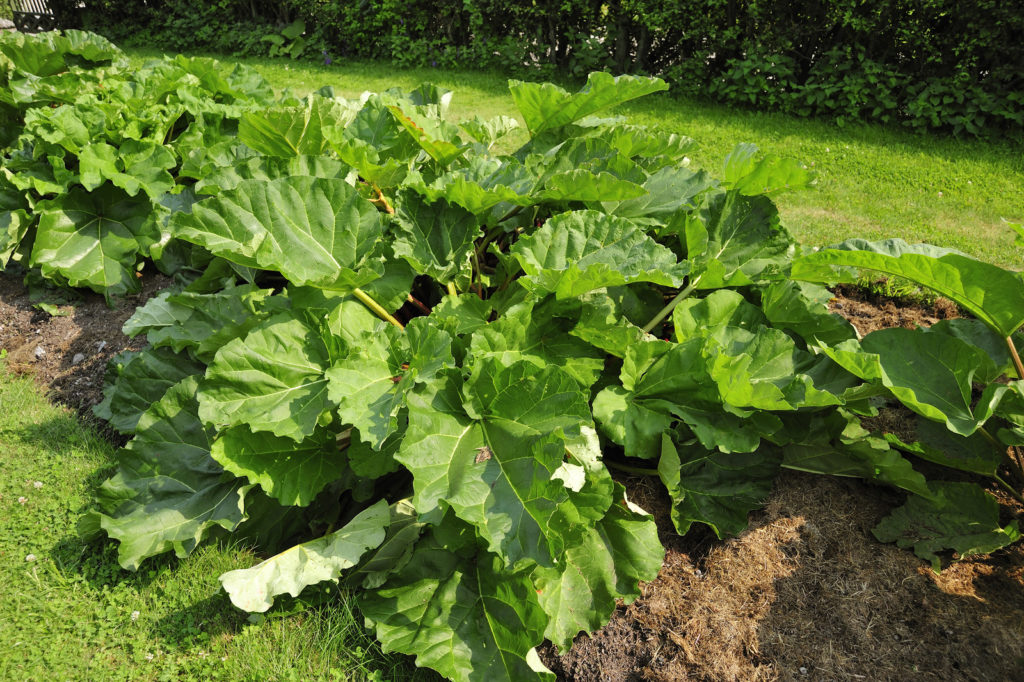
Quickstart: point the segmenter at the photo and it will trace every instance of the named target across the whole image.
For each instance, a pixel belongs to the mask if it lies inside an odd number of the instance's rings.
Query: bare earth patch
[[[876,542],[869,530],[903,500],[899,493],[857,481],[786,472],[779,477],[764,509],[751,515],[751,527],[739,537],[720,542],[700,526],[681,538],[672,530],[667,498],[657,482],[645,479],[625,480],[633,500],[655,515],[668,555],[657,579],[643,586],[643,596],[628,607],[620,606],[608,626],[592,636],[581,635],[569,651],[560,656],[549,646],[541,655],[562,680],[577,682],[617,682],[631,680],[1024,680],[1024,544],[991,555],[953,563],[938,576],[910,552]],[[135,308],[169,283],[166,277],[149,276],[141,294],[108,307],[100,296],[88,295],[62,318],[33,309],[21,281],[0,274],[0,348],[7,349],[9,367],[33,375],[54,399],[91,416],[91,406],[101,399],[102,378],[108,359],[123,348],[140,348],[144,341],[126,339],[119,329]],[[839,289],[832,309],[850,319],[862,335],[883,327],[925,325],[959,314],[947,301],[927,307],[876,299],[852,289]],[[895,412],[883,414],[871,427],[900,431],[905,416]],[[1024,522],[1020,506],[1011,510]]]

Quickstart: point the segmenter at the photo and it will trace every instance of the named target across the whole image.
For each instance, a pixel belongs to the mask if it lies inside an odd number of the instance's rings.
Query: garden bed
[[[670,501],[655,481],[624,478],[632,498],[656,517],[667,556],[658,578],[643,587],[643,596],[628,607],[619,607],[609,625],[592,636],[580,635],[571,650],[559,658],[550,646],[542,652],[547,665],[566,681],[675,680],[850,679],[1013,680],[1024,663],[1024,545],[1019,544],[990,555],[953,563],[938,576],[908,551],[876,541],[869,531],[902,500],[901,493],[855,480],[783,472],[763,510],[752,513],[750,529],[733,539],[719,541],[701,525],[683,537],[676,535],[669,518]],[[145,341],[125,338],[120,328],[132,311],[170,283],[161,275],[144,276],[142,293],[108,307],[101,296],[86,292],[76,304],[59,306],[61,317],[36,309],[20,280],[8,274],[0,277],[0,342],[12,370],[33,375],[53,400],[75,407],[89,421],[92,406],[102,399],[102,378],[107,360],[120,350],[141,348]],[[882,327],[926,325],[958,315],[957,308],[942,298],[931,304],[887,298],[851,287],[838,289],[830,308],[848,318],[862,334]]]

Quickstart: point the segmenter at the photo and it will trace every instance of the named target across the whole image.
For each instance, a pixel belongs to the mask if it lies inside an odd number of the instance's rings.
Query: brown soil
[[[132,341],[122,334],[121,327],[134,310],[170,283],[170,279],[157,273],[144,278],[142,293],[116,301],[110,308],[102,296],[88,292],[83,292],[81,300],[72,305],[59,305],[61,316],[51,316],[44,311],[35,309],[21,279],[0,272],[0,348],[7,351],[7,365],[13,372],[33,375],[54,400],[76,409],[84,416],[91,418],[91,407],[102,400],[102,386],[108,360],[115,354],[126,349],[138,350],[146,344],[143,336]]]
[[[869,530],[901,500],[897,493],[855,481],[788,472],[779,477],[764,510],[751,514],[751,527],[739,537],[720,542],[701,526],[682,538],[674,533],[668,516],[668,501],[658,483],[644,479],[625,481],[635,502],[654,514],[668,555],[657,579],[643,586],[643,596],[630,606],[620,606],[608,626],[591,636],[581,635],[562,657],[546,646],[541,657],[564,680],[576,682],[617,682],[629,680],[1024,680],[1024,542],[992,555],[953,563],[938,576],[910,552],[876,542]],[[8,366],[32,374],[54,399],[86,413],[100,399],[105,362],[117,351],[142,345],[123,336],[119,329],[133,310],[169,282],[157,275],[144,282],[144,292],[109,309],[101,297],[88,295],[62,318],[33,309],[20,281],[0,275],[0,348],[8,349]],[[862,334],[884,327],[925,325],[958,314],[954,305],[941,301],[929,307],[878,300],[851,289],[838,291],[832,308],[850,319]],[[905,414],[884,412],[872,428],[906,429]]]
[[[860,288],[847,285],[840,285],[834,290],[835,296],[830,305],[831,310],[849,320],[861,336],[880,329],[899,327],[913,329],[919,326],[929,326],[943,319],[949,319],[962,317],[956,305],[948,299],[940,298],[930,305],[923,305],[917,301],[902,299],[889,299]]]

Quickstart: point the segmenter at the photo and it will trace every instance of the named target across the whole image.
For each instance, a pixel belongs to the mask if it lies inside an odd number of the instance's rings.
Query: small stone
[[[46,351],[40,346],[37,346],[34,351],[34,355],[36,360],[40,360],[46,355]]]
[[[102,352],[107,345],[107,343],[104,339],[104,341],[101,341],[96,344],[97,348],[97,352]]]
[[[86,356],[82,353],[78,353],[73,356],[72,361],[72,365],[76,365],[84,361]]]
[[[806,667],[802,666],[798,669],[801,675],[806,675],[808,674],[808,670]]]

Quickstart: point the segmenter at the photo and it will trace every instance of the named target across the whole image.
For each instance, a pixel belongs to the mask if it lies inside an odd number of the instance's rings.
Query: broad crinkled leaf
[[[189,348],[197,358],[209,362],[220,347],[236,337],[241,336],[266,316],[265,308],[272,309],[284,303],[282,299],[269,300],[272,290],[259,288],[253,285],[230,286],[213,294],[165,291],[138,308],[123,326],[123,331],[129,338],[145,332],[150,344],[155,347],[168,347],[178,352]]]
[[[552,297],[543,301],[528,301],[512,307],[496,320],[476,330],[470,342],[470,353],[475,363],[491,358],[507,366],[526,359],[541,368],[550,365],[559,366],[586,388],[596,383],[604,364],[604,355],[591,345],[567,333],[574,328],[580,307],[571,300],[562,307]]]
[[[410,560],[381,587],[362,593],[357,604],[385,650],[415,655],[417,665],[432,668],[448,679],[458,682],[525,682],[531,680],[554,681],[554,676],[542,664],[534,648],[543,641],[547,618],[540,606],[527,568],[512,572],[503,569],[501,559],[482,551],[473,561],[463,558],[428,538],[418,544]]]
[[[553,293],[560,299],[575,298],[595,289],[643,281],[669,286],[680,285],[689,269],[686,263],[679,263],[671,250],[657,243],[640,228],[628,220],[605,215],[594,211],[575,211],[554,216],[531,235],[521,237],[511,249],[527,275],[519,282],[534,292]]]
[[[825,475],[856,477],[885,483],[925,497],[931,497],[932,493],[924,476],[913,469],[912,464],[897,451],[890,448],[885,439],[871,436],[860,424],[859,418],[840,410],[835,412],[819,413],[809,417],[800,414],[786,418],[786,435],[792,440],[784,444],[782,467],[791,469]],[[793,421],[803,421],[798,427]]]
[[[859,344],[855,341],[846,341],[832,348],[822,346],[822,351],[848,371],[866,381],[878,381],[892,392],[905,406],[927,418],[945,423],[949,431],[968,437],[991,416],[1007,387],[990,383],[976,401],[972,394],[972,381],[976,375],[991,374],[991,362],[984,353],[953,336],[896,328],[873,331]]]
[[[726,158],[723,170],[723,181],[726,186],[750,196],[774,194],[781,191],[805,188],[813,182],[814,174],[805,165],[793,159],[782,158],[770,155],[758,161],[753,160],[758,150],[757,145],[743,143],[736,146]]]
[[[955,469],[997,478],[1004,461],[1003,453],[978,432],[966,437],[953,434],[941,423],[918,417],[914,430],[915,438],[911,443],[903,442],[897,435],[890,433],[885,434],[886,440],[893,445],[922,459]]]
[[[231,427],[221,433],[213,443],[210,455],[227,470],[258,485],[271,497],[288,506],[308,506],[322,489],[345,474],[347,458],[340,448],[335,431],[317,426],[311,435],[297,443],[290,438],[261,433],[253,433],[246,425]]]
[[[264,182],[254,180],[244,181],[235,188],[196,204],[191,214],[175,213],[170,224],[175,237],[204,246],[216,255],[244,266],[279,271],[294,285],[309,284],[331,289],[350,290],[376,279],[380,273],[380,264],[375,260],[374,251],[383,233],[383,225],[378,210],[344,180],[306,177],[293,177]]]
[[[25,210],[7,210],[0,212],[0,272],[5,268],[12,255],[18,248],[22,240],[35,220],[34,216],[30,217]]]
[[[1015,333],[1024,323],[1024,280],[1018,274],[964,255],[928,245],[909,245],[901,240],[871,243],[860,240],[852,240],[832,248],[802,256],[793,262],[791,277],[795,279],[827,283],[843,279],[835,267],[852,267],[873,270],[908,279],[953,300],[1005,337]]]
[[[99,496],[103,512],[95,512],[83,520],[83,531],[94,526],[107,532],[110,537],[119,540],[119,562],[126,569],[137,570],[143,559],[172,550],[180,557],[186,556],[215,528],[234,529],[246,518],[243,500],[249,487],[244,480],[231,477],[209,456],[209,436],[196,414],[196,377],[189,377],[174,386],[141,417],[136,436],[120,454],[120,468],[115,476],[102,485]]]
[[[792,237],[780,223],[776,207],[766,196],[748,197],[734,191],[715,193],[708,198],[700,212],[699,219],[688,222],[686,229],[687,258],[692,262],[693,277],[699,276],[698,287],[704,289],[745,285],[760,279],[765,270],[780,269],[794,250]]]
[[[765,316],[759,308],[748,302],[737,292],[724,289],[715,291],[702,299],[688,298],[680,302],[673,311],[673,323],[676,339],[681,342],[694,337],[705,337],[713,334],[726,327],[736,327],[755,332],[766,323]]]
[[[324,375],[329,363],[328,350],[318,330],[306,320],[289,313],[281,313],[259,324],[243,338],[234,339],[221,348],[208,368],[199,392],[199,416],[207,423],[225,427],[246,424],[253,432],[269,432],[298,442],[313,434],[321,414],[330,406],[327,395],[327,380]]]
[[[307,155],[317,156],[322,154],[327,145],[322,128],[336,108],[331,101],[314,95],[306,105],[298,107],[289,107],[246,112],[241,119],[238,130],[239,140],[251,148],[266,155],[284,157]]]
[[[652,517],[634,513],[622,502],[611,506],[606,516],[586,532],[582,541],[565,552],[559,567],[538,569],[533,576],[540,604],[550,618],[544,635],[563,651],[567,650],[578,633],[595,631],[606,625],[619,600],[627,604],[640,596],[639,581],[650,581],[656,577],[664,558],[664,550],[657,536],[657,529]]]
[[[725,327],[708,340],[705,353],[709,360],[710,375],[717,384],[723,402],[738,408],[754,408],[766,410],[792,410],[804,407],[819,407],[841,404],[843,400],[839,396],[817,387],[814,377],[806,371],[813,369],[807,364],[815,362],[813,356],[797,348],[793,339],[780,330],[766,327],[758,328],[755,333],[739,327]]]
[[[404,192],[395,215],[393,248],[395,255],[405,259],[418,274],[427,275],[439,282],[444,283],[451,281],[468,267],[470,254],[476,238],[482,236],[478,219],[470,212],[457,205],[453,205],[442,199],[429,204],[414,192]]]
[[[244,180],[273,180],[295,176],[305,176],[327,178],[346,178],[350,170],[349,166],[331,157],[321,156],[300,155],[289,157],[260,156],[243,160],[238,163],[217,168],[200,178],[194,187],[195,191],[210,195],[214,195],[226,190],[234,189]]]
[[[324,536],[292,547],[250,568],[233,570],[219,576],[219,580],[235,606],[245,611],[262,613],[270,609],[276,596],[288,593],[297,598],[304,588],[324,581],[337,579],[343,571],[355,565],[367,551],[378,547],[384,540],[391,515],[385,500],[380,500],[357,515],[340,529]]]
[[[107,184],[89,194],[78,187],[58,198],[41,202],[35,207],[40,216],[30,264],[40,267],[45,277],[59,275],[72,286],[87,286],[98,292],[109,296],[138,291],[140,287],[134,267],[140,247],[139,237],[150,229],[148,223],[152,222],[153,206],[147,197],[129,197],[121,190]]]
[[[561,468],[566,454],[563,434],[572,435],[591,422],[588,402],[574,379],[555,367],[541,369],[528,362],[518,362],[507,368],[491,363],[464,399],[459,376],[453,373],[408,394],[409,427],[397,459],[413,473],[414,504],[421,515],[432,511],[442,502],[449,504],[458,516],[473,525],[509,566],[529,558],[542,565],[552,565],[566,545],[573,519],[579,514],[564,483],[552,475]],[[471,417],[462,405],[465,399],[473,402],[477,418]]]
[[[445,366],[454,366],[449,334],[432,324],[431,318],[417,318],[411,321],[404,332],[395,332],[392,327],[375,336],[365,335],[350,353],[326,372],[329,398],[338,406],[338,413],[343,422],[355,426],[359,431],[361,438],[369,442],[374,449],[379,449],[387,438],[399,428],[396,417],[404,402],[405,395],[415,384],[428,381]]]
[[[961,557],[992,552],[1019,540],[1021,536],[1015,520],[1003,528],[999,521],[999,505],[996,499],[974,483],[932,482],[932,487],[938,495],[933,500],[911,495],[905,504],[880,522],[873,530],[874,537],[883,542],[896,542],[900,548],[912,548],[917,556],[929,562],[935,572],[940,572],[941,562],[938,552],[945,550],[955,550]]]
[[[667,85],[661,79],[626,75],[615,77],[603,72],[593,72],[588,77],[587,82],[579,92],[571,94],[558,86],[549,83],[539,84],[510,80],[509,88],[516,106],[521,112],[532,137],[547,130],[567,125],[609,107],[658,91],[667,90]]]
[[[152,404],[158,402],[168,389],[188,377],[202,374],[205,367],[185,354],[176,353],[166,349],[148,349],[131,358],[124,366],[112,384],[104,390],[109,399],[103,402],[108,412],[99,416],[107,418],[113,428],[123,433],[133,433],[140,418]]]
[[[762,290],[761,304],[764,314],[773,326],[795,332],[809,343],[822,342],[829,345],[834,345],[857,337],[857,332],[847,320],[839,315],[829,312],[827,304],[833,297],[830,291],[824,287],[805,282],[788,280],[771,284]]]
[[[469,149],[469,145],[464,144],[458,137],[459,130],[457,126],[442,119],[425,116],[411,108],[404,109],[390,105],[389,109],[399,123],[425,152],[443,167],[447,166],[457,159]]]
[[[772,484],[779,468],[780,458],[776,453],[763,449],[751,453],[731,454],[708,451],[698,444],[679,449],[668,434],[662,436],[662,451],[658,466],[659,475],[673,500],[671,516],[674,526],[680,534],[685,534],[693,522],[700,522],[710,526],[717,536],[736,535],[747,528],[749,512],[761,507],[771,490]]]
[[[647,194],[635,198],[615,203],[604,204],[610,214],[628,218],[651,218],[661,221],[667,220],[673,213],[693,207],[702,193],[716,186],[717,182],[704,171],[694,171],[680,167],[665,167],[651,174],[642,185]]]
[[[83,149],[79,157],[81,182],[86,189],[93,190],[107,180],[131,196],[135,196],[141,190],[154,200],[159,198],[174,186],[174,180],[168,170],[176,166],[177,162],[170,150],[165,146],[146,141],[127,140],[118,148],[102,142],[90,144]]]

